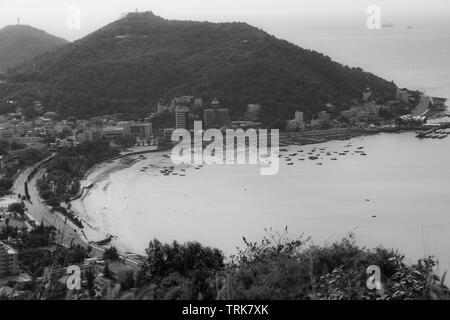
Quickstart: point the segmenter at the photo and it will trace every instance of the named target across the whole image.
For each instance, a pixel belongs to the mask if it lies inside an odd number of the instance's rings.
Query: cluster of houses
[[[322,129],[329,125],[331,120],[331,115],[327,111],[323,111],[319,112],[318,117],[311,120],[309,124],[306,123],[304,117],[304,113],[297,110],[294,115],[294,119],[290,120],[287,120],[286,125],[286,131],[302,131],[308,128],[317,129]]]
[[[260,121],[262,109],[260,105],[256,104],[249,104],[246,108],[245,114],[237,120],[232,121],[229,108],[223,106],[219,100],[215,98],[207,105],[204,104],[202,98],[197,98],[193,96],[182,96],[173,98],[170,102],[165,104],[161,101],[157,104],[157,115],[168,113],[173,115],[175,119],[174,128],[165,128],[163,134],[166,137],[170,137],[172,133],[175,129],[184,129],[192,131],[194,121],[202,121],[203,129],[218,128],[216,129],[233,128],[240,128],[244,129],[251,128],[259,128],[263,125]]]
[[[412,126],[420,126],[427,122],[427,115],[431,112],[433,113],[446,111],[446,99],[442,98],[422,96],[419,102],[405,89],[398,89],[394,99],[381,104],[372,99],[372,93],[368,87],[363,93],[361,102],[354,99],[350,101],[351,107],[338,113],[334,112],[336,108],[331,104],[326,104],[326,111],[321,111],[308,123],[305,119],[303,112],[297,110],[294,115],[294,119],[286,121],[286,131],[302,131],[310,129],[324,129],[330,126],[336,126],[348,124],[354,127],[362,127],[376,123],[381,123],[395,125],[400,123]],[[400,116],[396,119],[390,119],[385,115],[398,114],[399,108],[407,108],[409,115]],[[411,106],[416,106],[412,111]],[[381,113],[384,112],[384,117]]]
[[[144,258],[136,254],[120,255],[118,259],[108,261],[103,259],[103,254],[106,248],[90,242],[90,257],[85,259],[82,263],[75,265],[80,271],[80,281],[81,289],[87,288],[88,274],[90,274],[93,280],[92,286],[97,297],[104,297],[111,290],[119,284],[124,289],[134,288],[141,274]],[[20,287],[32,281],[32,277],[24,272],[20,273],[18,253],[11,245],[0,241],[0,294],[12,297],[19,296],[25,292],[7,286],[13,282]],[[73,265],[67,266],[49,266],[45,268],[42,276],[35,280],[42,283],[53,283],[58,282],[63,286],[67,286],[70,281],[70,276],[73,275]],[[49,250],[55,250],[56,246],[46,248]]]
[[[79,143],[104,139],[113,141],[125,137],[133,137],[138,144],[155,144],[159,135],[166,135],[176,129],[192,129],[194,120],[202,120],[204,129],[213,128],[227,128],[260,127],[261,106],[257,104],[251,104],[247,106],[245,115],[236,121],[231,120],[229,108],[222,106],[217,98],[212,100],[209,104],[205,105],[202,98],[197,98],[193,96],[180,96],[172,99],[170,103],[164,104],[160,101],[157,106],[156,112],[140,122],[132,121],[120,121],[120,115],[109,115],[94,117],[88,120],[77,120],[71,117],[59,121],[56,112],[45,112],[40,116],[28,121],[23,113],[23,108],[17,107],[15,113],[0,115],[0,139],[26,145],[31,148],[44,149],[70,148]],[[151,120],[155,116],[164,114],[169,113],[175,120],[173,126],[160,133],[154,131]],[[41,101],[34,101],[35,109],[44,111]]]
[[[152,123],[148,120],[144,122],[124,121],[119,121],[119,115],[115,115],[96,117],[86,120],[76,120],[72,118],[58,121],[56,112],[47,112],[42,115],[31,120],[25,120],[21,108],[17,108],[16,112],[0,115],[0,140],[21,144],[30,148],[39,149],[44,151],[48,148],[52,149],[73,147],[74,145],[89,141],[94,141],[102,139],[115,140],[122,137],[134,137],[137,142],[150,144],[151,140],[153,136]]]

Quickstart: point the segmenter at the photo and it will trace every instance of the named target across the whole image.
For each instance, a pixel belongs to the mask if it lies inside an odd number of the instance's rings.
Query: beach
[[[90,238],[101,239],[108,234],[115,236],[113,243],[122,250],[143,254],[149,241],[156,238],[163,242],[180,241],[198,241],[206,245],[217,247],[227,254],[235,253],[235,247],[243,245],[242,236],[251,241],[259,241],[266,233],[265,228],[281,233],[287,226],[290,237],[311,236],[315,243],[329,243],[354,233],[358,243],[372,247],[381,245],[390,248],[397,248],[413,260],[434,254],[448,270],[449,237],[447,231],[450,225],[447,209],[450,204],[450,192],[448,186],[450,179],[450,139],[436,140],[418,140],[412,132],[359,137],[346,141],[333,141],[318,145],[287,147],[280,160],[280,172],[274,176],[259,176],[259,166],[204,166],[199,169],[187,166],[173,168],[175,173],[184,172],[185,176],[161,174],[160,169],[173,164],[160,153],[154,153],[126,167],[117,162],[107,163],[90,177],[96,184],[82,199],[72,202],[73,209],[95,229],[85,231]],[[318,160],[305,159],[313,149],[321,154]],[[355,152],[362,146],[366,157]],[[289,162],[285,158],[294,153],[299,153]],[[302,162],[299,152],[301,148],[306,156]],[[345,155],[334,154],[347,150]],[[143,173],[142,167],[149,167]]]

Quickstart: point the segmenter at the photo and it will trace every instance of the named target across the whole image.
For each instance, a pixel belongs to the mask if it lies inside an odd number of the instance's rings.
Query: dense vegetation
[[[0,30],[0,72],[4,71],[36,56],[52,49],[58,46],[69,43],[66,40],[56,37],[36,28],[24,25],[11,25],[5,27]]]
[[[431,256],[413,265],[404,264],[404,257],[396,251],[379,248],[371,250],[357,246],[351,235],[339,242],[326,246],[309,245],[309,239],[300,238],[293,240],[289,239],[286,234],[270,234],[259,243],[248,242],[244,237],[245,247],[229,260],[225,261],[220,251],[202,247],[198,244],[189,244],[182,246],[177,243],[162,245],[156,241],[151,242],[147,251],[147,260],[144,270],[151,271],[145,275],[145,280],[153,285],[147,293],[150,297],[157,299],[171,298],[190,299],[246,299],[250,300],[267,299],[331,299],[335,300],[350,299],[446,299],[450,297],[450,291],[433,271],[437,263]],[[373,291],[369,290],[366,285],[368,277],[366,270],[371,265],[379,265],[382,275],[382,289]],[[202,259],[194,259],[200,255]]]
[[[87,142],[70,149],[62,149],[51,162],[47,166],[47,170],[43,178],[37,181],[37,185],[41,196],[48,204],[55,208],[59,208],[61,202],[69,202],[70,198],[77,194],[80,189],[80,180],[85,172],[96,163],[102,160],[115,156],[119,153],[118,149],[111,147],[108,141],[102,139],[101,141]]]
[[[141,274],[130,283],[129,288],[136,288],[130,291],[117,284],[115,288],[107,292],[106,299],[217,299],[221,300],[238,299],[256,300],[263,299],[310,299],[333,300],[360,299],[364,300],[445,299],[450,298],[450,291],[435,273],[436,261],[431,256],[412,265],[404,263],[404,257],[399,252],[382,248],[370,249],[358,246],[351,235],[341,241],[329,245],[319,246],[310,244],[308,239],[302,237],[293,240],[287,237],[287,233],[270,234],[260,242],[249,242],[244,238],[245,245],[236,255],[226,259],[221,251],[194,243],[180,244],[176,242],[169,244],[164,244],[156,240],[151,241],[146,251],[146,258]],[[74,246],[68,249],[59,247],[52,252],[45,248],[58,237],[54,230],[40,225],[35,231],[16,237],[22,245],[20,258],[23,265],[35,276],[40,275],[45,266],[62,266],[80,262],[89,255],[85,249]],[[33,281],[30,291],[20,298],[33,299],[92,299],[92,274],[87,276],[87,286],[78,292],[69,292],[63,284],[57,281],[51,284]],[[367,267],[375,264],[381,268],[381,289],[371,291],[367,286]],[[117,260],[115,247],[107,252],[106,260]]]
[[[19,173],[19,170],[36,163],[45,158],[46,153],[40,151],[36,149],[26,148],[26,146],[14,142],[0,141],[0,156],[3,156],[2,160],[2,164],[0,167],[0,196],[6,195],[10,193],[13,186],[14,179],[16,178]],[[20,154],[13,158],[9,156],[9,151],[16,151],[19,150],[23,150]]]
[[[133,13],[77,41],[59,48],[13,70],[9,75],[9,85],[0,90],[0,96],[33,95],[43,101],[44,105],[63,114],[86,115],[119,112],[138,114],[150,106],[155,107],[159,98],[171,98],[176,95],[193,95],[201,97],[206,101],[216,96],[231,109],[232,116],[241,116],[248,103],[260,103],[263,107],[265,123],[290,118],[295,110],[301,109],[309,116],[325,107],[325,103],[331,102],[340,107],[346,107],[350,98],[359,98],[368,85],[380,100],[394,95],[395,85],[357,68],[340,65],[322,54],[304,49],[270,35],[245,23],[216,23],[166,20],[149,13]]]
[[[0,233],[0,240],[6,241],[8,238],[14,242],[14,246],[19,252],[19,261],[21,269],[31,275],[34,279],[43,275],[44,268],[50,266],[65,266],[69,264],[81,263],[88,255],[88,251],[80,246],[73,246],[69,248],[59,246],[51,247],[60,242],[58,240],[59,236],[57,231],[54,227],[41,224],[32,230],[27,232],[26,228],[20,230],[7,225],[1,228]]]

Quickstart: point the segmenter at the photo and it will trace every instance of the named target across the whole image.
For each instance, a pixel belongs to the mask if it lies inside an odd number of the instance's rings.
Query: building
[[[39,143],[37,142],[43,143],[43,139],[44,140],[42,137],[30,136],[25,136],[23,137],[15,137],[11,140],[14,142],[20,144],[28,144]]]
[[[370,88],[365,88],[367,89],[363,92],[362,96],[362,100],[365,102],[368,102],[370,97],[372,96],[372,92],[371,92]]]
[[[396,100],[406,103],[408,103],[410,98],[409,93],[407,90],[402,90],[398,88],[396,92]]]
[[[312,119],[310,124],[312,128],[317,129],[321,129],[322,127],[322,121],[319,119]]]
[[[77,141],[81,143],[94,141],[101,140],[102,138],[102,131],[98,129],[91,129],[81,132],[77,133],[76,138]]]
[[[102,295],[106,294],[107,290],[113,287],[114,286],[114,282],[100,274],[95,278],[94,283],[94,287],[97,294]]]
[[[8,245],[0,241],[0,277],[12,275],[18,275],[19,273],[18,256],[18,252],[14,249]]]
[[[372,103],[367,103],[360,107],[354,107],[348,110],[341,111],[341,115],[351,123],[360,122],[368,122],[375,121],[379,120],[379,112],[382,106]]]
[[[220,103],[216,97],[211,103],[212,110],[213,109],[218,109],[220,107]]]
[[[123,129],[123,135],[126,136],[132,136],[136,138],[142,138],[140,139],[148,138],[152,136],[152,124],[150,123],[137,123],[130,121],[121,121],[116,124],[116,126]]]
[[[166,112],[171,112],[171,107],[169,105],[165,105],[161,102],[158,102],[157,109],[157,113],[158,115],[162,114]]]
[[[427,117],[425,116],[419,116],[403,115],[396,119],[396,124],[399,125],[404,125],[414,127],[416,127],[424,125],[427,121]]]
[[[286,125],[286,130],[289,131],[296,131],[298,128],[298,122],[294,119],[292,120],[287,120]]]
[[[321,122],[328,123],[330,120],[330,115],[329,113],[325,111],[321,111],[319,114],[318,118]]]
[[[130,126],[129,130],[129,134],[134,137],[142,139],[149,138],[152,136],[152,124],[150,123],[132,123]],[[126,132],[125,135],[127,134]]]
[[[190,109],[192,106],[194,102],[194,97],[192,96],[183,96],[179,97],[175,97],[172,102],[173,109],[176,110],[176,107],[186,107]]]
[[[214,127],[215,123],[215,111],[212,109],[205,109],[204,112],[204,124],[205,128],[210,128]]]
[[[202,108],[203,104],[203,102],[202,98],[197,98],[195,99],[194,100],[194,108]]]
[[[57,117],[57,113],[55,112],[48,111],[50,112],[45,112],[43,115],[44,118],[53,119]]]
[[[247,107],[247,113],[246,115],[248,119],[252,121],[256,121],[259,119],[261,112],[262,109],[260,105],[256,104],[249,104]]]
[[[117,127],[119,127],[123,128],[124,131],[124,135],[128,136],[129,134],[130,136],[131,132],[132,121],[121,121],[116,123]]]
[[[189,108],[185,106],[177,106],[175,111],[176,129],[189,129]]]
[[[297,110],[294,115],[294,119],[290,120],[287,121],[286,126],[287,131],[294,131],[299,130],[297,129],[304,130],[305,129],[305,125],[304,116],[303,112],[301,112]]]
[[[229,109],[225,108],[220,108],[222,109],[205,109],[204,112],[204,124],[206,129],[211,128],[220,128],[226,126],[230,126],[231,122],[230,116],[229,113]]]
[[[431,102],[431,108],[438,111],[445,111],[447,110],[446,103],[447,99],[446,98],[432,97]]]
[[[0,128],[0,140],[9,140],[13,138],[14,136],[14,132],[12,128]]]
[[[204,125],[206,129],[211,128],[219,128],[225,126],[230,126],[231,122],[228,108],[220,108],[220,103],[216,97],[211,103],[211,108],[204,110]]]
[[[230,126],[231,120],[230,122],[229,110],[226,108],[222,108],[217,110],[217,113],[216,126],[220,127],[227,126],[227,127]]]
[[[117,139],[125,136],[124,133],[124,129],[121,127],[106,127],[102,129],[102,137],[109,140],[115,140]]]

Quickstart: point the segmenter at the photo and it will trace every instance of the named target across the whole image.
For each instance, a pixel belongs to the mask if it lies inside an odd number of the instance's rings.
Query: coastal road
[[[81,230],[68,219],[58,212],[51,212],[50,207],[44,204],[41,200],[37,188],[36,183],[43,175],[46,169],[40,169],[29,183],[28,185],[28,189],[30,197],[30,202],[26,201],[28,211],[38,223],[42,222],[46,225],[50,225],[55,226],[58,231],[57,242],[62,245],[69,246],[72,244],[86,246],[88,242],[83,235]]]
[[[28,184],[28,189],[30,197],[30,201],[25,201],[26,209],[26,213],[29,218],[39,224],[42,222],[46,225],[50,225],[55,226],[58,231],[57,242],[65,246],[70,246],[71,243],[86,246],[88,242],[83,235],[80,229],[75,226],[72,222],[59,213],[52,213],[49,207],[44,204],[40,199],[36,184],[36,181],[42,177],[46,169],[40,169]],[[23,169],[16,179],[13,186],[13,196],[18,198],[18,195],[25,195],[25,191],[24,184],[27,180],[29,174],[33,171],[34,167]]]
[[[431,98],[428,96],[422,95],[420,99],[420,101],[418,105],[411,113],[412,116],[421,116],[425,115],[428,111]]]

